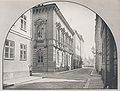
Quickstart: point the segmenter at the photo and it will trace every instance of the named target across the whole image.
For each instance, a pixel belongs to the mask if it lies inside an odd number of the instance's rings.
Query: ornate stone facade
[[[32,34],[33,38],[32,42],[33,42],[32,48],[33,58],[33,72],[50,71],[59,71],[71,69],[72,62],[73,56],[73,37],[74,33],[73,31],[61,13],[56,5],[57,4],[51,4],[47,5],[43,5],[41,6],[39,5],[37,6],[32,8]]]

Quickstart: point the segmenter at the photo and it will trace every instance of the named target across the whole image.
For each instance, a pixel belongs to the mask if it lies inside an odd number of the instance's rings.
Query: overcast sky
[[[57,4],[60,10],[69,24],[73,29],[77,30],[79,34],[83,35],[84,41],[85,41],[84,44],[84,48],[85,56],[88,57],[89,57],[90,54],[90,57],[93,57],[93,55],[91,51],[91,47],[94,45],[95,39],[94,40],[95,32],[95,13],[94,13],[87,8],[79,5],[67,2],[62,2],[62,3],[60,2],[55,3]]]

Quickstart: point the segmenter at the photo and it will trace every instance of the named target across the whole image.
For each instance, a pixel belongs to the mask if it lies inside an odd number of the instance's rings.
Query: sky
[[[84,57],[87,57],[88,59],[89,55],[92,59],[93,57],[93,55],[91,51],[91,47],[95,45],[95,38],[94,40],[95,34],[95,16],[96,16],[94,12],[93,12],[87,8],[80,5],[74,4],[75,3],[63,2],[58,2],[56,3],[61,12],[71,27],[73,29],[77,30],[79,34],[83,36],[84,40]]]

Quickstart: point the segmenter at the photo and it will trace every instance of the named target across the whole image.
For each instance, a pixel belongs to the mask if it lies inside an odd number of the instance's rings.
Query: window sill
[[[20,61],[28,61],[25,59],[20,59]]]
[[[39,62],[37,63],[42,63],[43,64],[45,62]]]
[[[19,28],[23,31],[26,32],[27,32],[26,29]]]
[[[14,58],[4,58],[4,60],[12,60],[13,62]]]

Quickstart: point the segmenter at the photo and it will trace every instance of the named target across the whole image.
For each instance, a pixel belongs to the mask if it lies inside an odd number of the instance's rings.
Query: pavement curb
[[[13,85],[18,85],[23,83],[28,82],[35,80],[39,79],[38,78],[34,78],[36,79],[33,79],[21,82],[17,83],[16,83]]]
[[[56,72],[55,74],[61,74],[70,72],[75,71],[80,69],[82,68],[76,68],[78,69],[73,69],[60,72]],[[86,67],[85,69],[87,69]]]
[[[3,89],[8,88],[6,87],[14,86],[14,84],[3,84]]]
[[[30,78],[32,79],[28,79],[20,82],[19,81],[14,83],[10,83],[6,84],[8,83],[4,84],[3,85],[3,89],[8,88],[6,87],[11,87],[12,86],[21,84],[27,82],[32,81],[37,79],[39,78]],[[42,77],[41,76],[41,78],[42,78]]]

